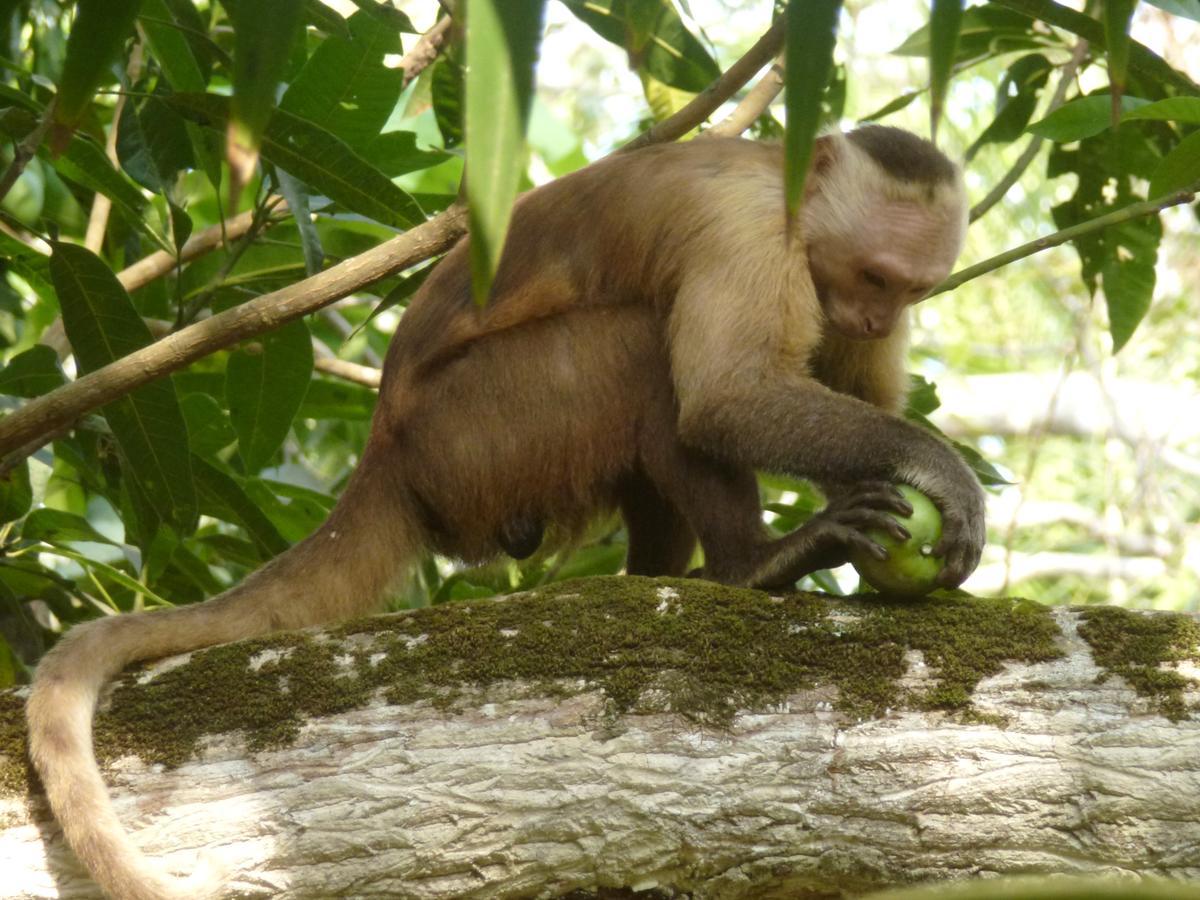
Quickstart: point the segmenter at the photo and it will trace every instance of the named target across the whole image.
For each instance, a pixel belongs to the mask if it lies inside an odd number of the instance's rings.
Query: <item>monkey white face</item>
[[[901,181],[888,175],[864,153],[844,139],[828,142],[814,164],[814,185],[805,202],[804,233],[812,279],[829,326],[838,334],[853,341],[885,338],[893,332],[905,308],[923,299],[951,270],[961,248],[966,217],[965,198],[958,178],[935,185]]]

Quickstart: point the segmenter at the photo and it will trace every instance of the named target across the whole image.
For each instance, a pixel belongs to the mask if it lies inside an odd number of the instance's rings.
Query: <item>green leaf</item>
[[[185,423],[172,381],[161,378],[102,408],[122,454],[135,478],[136,486],[157,514],[186,534],[194,528],[197,512]],[[74,351],[81,374],[94,371],[150,344],[153,338],[117,278],[101,260],[81,246],[55,242],[50,265],[51,278],[58,295],[65,329]]]
[[[472,286],[476,303],[483,304],[488,298],[492,279],[498,265],[525,162],[525,139],[533,93],[534,71],[541,34],[544,0],[472,0],[467,22],[466,130]]]
[[[874,122],[884,118],[907,107],[925,92],[926,88],[903,93],[882,107],[858,120],[860,124]]]
[[[194,159],[184,120],[177,112],[159,98],[151,96],[142,103],[128,102],[124,104],[118,126],[117,154],[123,170],[140,184],[152,191],[165,194],[173,187],[176,176],[181,171],[194,166]]]
[[[130,591],[144,595],[154,606],[169,607],[174,605],[166,600],[126,573],[110,565],[87,557],[73,550],[52,544],[50,548],[42,549],[41,552],[72,560],[86,570],[102,575]]]
[[[116,545],[113,541],[98,532],[87,519],[71,513],[55,509],[43,508],[30,513],[23,524],[21,534],[24,539],[54,544],[66,542],[90,542]]]
[[[978,61],[1013,51],[1031,49],[1058,43],[1055,39],[1031,32],[1028,18],[1018,13],[988,4],[967,9],[962,13],[958,39],[951,62],[960,65]],[[931,57],[933,43],[931,27],[926,24],[912,34],[892,53],[903,56]]]
[[[185,393],[179,402],[187,424],[190,448],[197,457],[212,457],[225,448],[233,444],[237,436],[222,405],[210,393]]]
[[[1010,66],[1002,78],[996,90],[996,114],[993,120],[966,151],[965,158],[969,162],[983,146],[992,143],[1007,143],[1016,139],[1024,132],[1037,105],[1039,91],[1046,85],[1052,67],[1046,57],[1040,54],[1030,54],[1019,59]]]
[[[1101,268],[1101,275],[1113,342],[1113,353],[1118,352],[1128,341],[1151,306],[1155,281],[1155,264],[1157,260],[1157,250],[1162,234],[1161,222],[1156,215],[1139,220],[1123,223],[1108,229],[1107,240],[1112,249]]]
[[[134,19],[138,10],[139,0],[79,0],[75,19],[70,32],[61,80],[58,87],[55,115],[56,121],[73,128],[82,117],[104,77],[110,63],[116,59],[126,38],[132,34]]]
[[[1151,178],[1149,193],[1149,197],[1159,197],[1188,187],[1200,182],[1200,131],[1195,131],[1180,142],[1161,162],[1155,170]]]
[[[23,460],[0,476],[0,522],[10,522],[19,518],[29,511],[33,497],[28,460]]]
[[[1120,101],[1125,89],[1129,62],[1130,46],[1129,27],[1136,0],[1106,0],[1103,4],[1105,36],[1107,44],[1108,63],[1111,98],[1111,122],[1114,126],[1119,123],[1121,108]]]
[[[392,227],[407,228],[424,221],[424,216],[416,201],[339,139],[321,127],[277,109],[264,136],[261,152],[273,163],[346,208]],[[174,95],[167,101],[186,117],[211,127],[223,128],[228,116],[228,98],[210,94]]]
[[[451,54],[439,58],[432,67],[430,78],[431,84],[430,88],[434,114],[445,148],[453,148],[459,146],[463,142],[464,128],[463,124],[464,114],[465,79],[462,65]]]
[[[289,543],[244,489],[239,479],[198,457],[192,457],[202,511],[207,515],[240,525],[268,558],[288,549]]]
[[[407,14],[397,9],[390,2],[375,2],[375,0],[351,0],[359,9],[375,17],[387,27],[393,30],[413,34],[421,33],[413,24]]]
[[[203,22],[190,2],[169,3],[165,0],[142,0],[139,23],[148,43],[170,86],[176,91],[203,92],[207,85],[207,67],[202,64],[189,39],[191,35],[204,34]]]
[[[1186,97],[1174,97],[1154,102],[1124,112],[1122,120],[1154,120],[1171,121],[1189,124],[1200,124],[1200,98]]]
[[[1107,94],[1094,94],[1067,103],[1042,119],[1028,127],[1028,131],[1059,143],[1068,143],[1084,139],[1100,133],[1112,125],[1112,98]],[[1126,96],[1120,99],[1121,110],[1130,111],[1151,102],[1144,99]]]
[[[392,131],[380,135],[359,151],[364,159],[390,178],[432,167],[451,158],[451,154],[439,150],[421,149],[417,147],[417,135],[410,131]]]
[[[404,77],[403,69],[384,66],[384,55],[403,52],[398,33],[367,11],[361,11],[349,18],[350,37],[333,35],[324,40],[291,83],[280,102],[280,108],[321,126],[355,148],[362,148],[378,135],[398,102]]]
[[[301,418],[370,421],[378,396],[376,392],[364,386],[330,378],[313,378],[310,384],[298,414]]]
[[[335,35],[346,38],[350,37],[350,30],[344,17],[328,6],[321,0],[304,0],[305,19],[309,24],[331,36]]]
[[[303,0],[241,0],[232,11],[235,38],[233,84],[233,98],[230,108],[227,153],[230,163],[243,183],[247,181],[255,163],[264,133],[275,106],[276,88],[283,79],[293,42],[299,33],[303,15]]]
[[[930,27],[931,41],[929,58],[930,90],[931,137],[936,141],[937,127],[942,115],[948,87],[956,54],[963,13],[963,0],[932,0]]]
[[[830,76],[841,0],[789,0],[787,8],[787,34],[785,54],[785,106],[787,118],[785,141],[785,173],[787,209],[789,216],[795,216],[801,202],[815,138],[821,121],[821,100]]]
[[[625,50],[633,66],[669,87],[694,93],[700,92],[721,74],[719,67],[704,45],[689,31],[672,3],[661,0],[564,0],[564,6],[602,37]]]
[[[405,301],[415,293],[433,271],[434,265],[429,265],[417,271],[404,276],[400,281],[383,299],[373,310],[360,328],[366,325],[381,313]]]
[[[308,389],[313,363],[311,337],[304,321],[295,321],[260,339],[260,349],[254,351],[243,349],[231,354],[226,373],[226,396],[232,422],[239,439],[239,453],[248,472],[257,472],[265,466],[282,444]]]
[[[66,379],[60,367],[56,353],[48,346],[39,344],[13,357],[0,373],[0,394],[30,398],[42,395],[66,383]]]

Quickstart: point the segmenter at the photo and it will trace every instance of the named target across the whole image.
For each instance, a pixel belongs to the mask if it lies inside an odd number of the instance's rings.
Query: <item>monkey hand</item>
[[[826,492],[830,499],[826,507],[793,532],[766,545],[762,556],[745,582],[748,586],[760,588],[777,588],[791,585],[801,577],[815,571],[836,567],[847,562],[852,550],[859,550],[880,559],[887,559],[887,551],[865,533],[878,528],[901,541],[909,539],[909,532],[891,513],[903,516],[911,515],[912,508],[892,483],[871,481],[832,486]]]
[[[942,514],[942,538],[933,549],[933,555],[944,559],[943,569],[936,579],[940,587],[956,588],[977,568],[986,540],[985,497],[978,479],[964,464],[959,477],[947,484],[940,484],[934,489],[914,485],[929,496]]]

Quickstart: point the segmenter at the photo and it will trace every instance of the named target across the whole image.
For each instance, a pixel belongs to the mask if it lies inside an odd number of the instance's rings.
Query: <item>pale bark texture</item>
[[[554,691],[508,678],[457,687],[449,702],[371,691],[363,706],[303,719],[293,741],[262,749],[238,730],[209,735],[174,769],[117,752],[106,770],[119,814],[142,848],[182,873],[204,860],[228,872],[231,896],[469,898],[592,896],[602,888],[657,889],[649,895],[712,898],[836,896],[931,879],[1038,872],[1119,873],[1200,879],[1200,727],[1191,705],[1196,701],[1194,619],[1130,614],[1107,624],[1147,623],[1164,662],[1107,658],[1080,635],[1081,611],[1061,609],[1032,615],[1052,632],[1053,654],[1033,642],[983,675],[964,704],[928,709],[963,643],[1023,626],[992,619],[936,643],[922,609],[909,605],[876,648],[865,647],[861,661],[894,653],[903,664],[888,706],[871,713],[844,708],[852,672],[737,709],[731,716],[677,715],[706,681],[679,688],[670,664],[650,664],[636,702],[613,705],[619,671],[559,679]],[[10,790],[0,790],[0,862],[5,898],[97,897],[72,857],[37,791]],[[451,633],[470,665],[547,623],[539,607],[525,626],[497,620],[494,647],[466,637],[438,611],[392,640],[417,657]],[[838,601],[814,619],[807,611],[786,628],[796,640],[863,641],[862,622],[887,605]],[[331,631],[310,638],[344,670],[385,664],[378,634]],[[693,598],[686,582],[650,582],[642,612],[682,623],[704,604],[725,601]],[[768,666],[786,653],[737,635],[741,655],[728,654],[714,633],[713,671]],[[588,637],[592,659],[622,661],[630,639],[612,640],[613,630]],[[1166,694],[1115,673],[1175,672]],[[262,673],[293,650],[256,648],[246,669]],[[791,601],[756,595],[736,615],[771,614]],[[144,685],[189,669],[178,657],[137,676]],[[519,598],[471,605],[469,628],[497,607],[520,607]],[[571,612],[551,630],[568,635],[579,614]],[[437,679],[462,665],[440,659]],[[609,600],[587,598],[602,617]],[[557,651],[553,637],[540,643],[548,657]],[[564,637],[563,656],[578,652]]]

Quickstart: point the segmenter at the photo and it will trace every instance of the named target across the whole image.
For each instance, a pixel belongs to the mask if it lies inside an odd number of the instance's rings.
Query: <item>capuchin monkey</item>
[[[956,586],[976,567],[984,540],[983,496],[975,476],[947,444],[897,415],[905,398],[906,310],[949,273],[962,245],[967,210],[960,172],[929,143],[899,129],[871,126],[817,140],[797,230],[787,227],[781,148],[735,139],[699,140],[616,155],[526,194],[518,203],[488,304],[472,301],[467,241],[461,241],[432,274],[405,313],[390,345],[369,440],[343,495],[323,527],[224,594],[197,605],[76,625],[40,663],[28,704],[30,752],[69,844],[106,892],[121,900],[201,896],[215,888],[175,883],[141,855],[118,822],[93,755],[90,726],[99,691],[128,663],[372,612],[392,583],[425,551],[470,561],[534,552],[546,526],[575,531],[605,508],[619,507],[629,532],[628,573],[685,574],[697,539],[704,552],[703,576],[732,585],[774,588],[846,560],[851,547],[887,556],[863,531],[876,526],[905,537],[888,512],[910,512],[892,484],[909,483],[931,497],[943,515],[943,586]],[[771,540],[762,526],[756,468],[810,478],[826,488],[830,504],[797,531]]]

